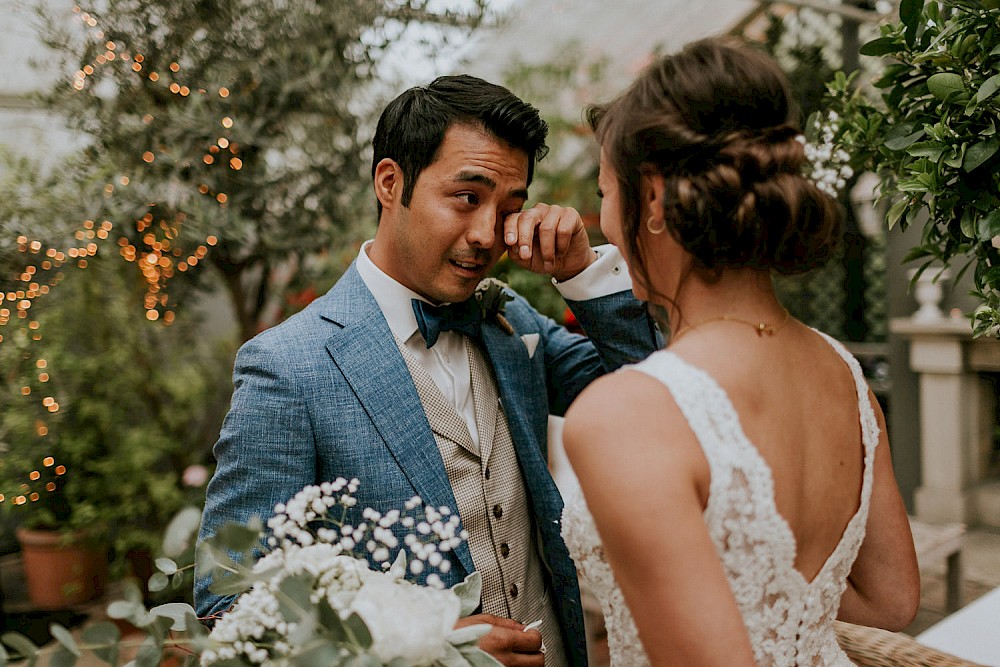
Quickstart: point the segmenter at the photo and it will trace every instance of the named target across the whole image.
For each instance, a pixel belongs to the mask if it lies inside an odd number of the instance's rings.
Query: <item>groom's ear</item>
[[[391,208],[401,205],[403,190],[403,174],[399,164],[389,158],[383,158],[376,166],[374,172],[373,185],[376,196],[383,208]]]

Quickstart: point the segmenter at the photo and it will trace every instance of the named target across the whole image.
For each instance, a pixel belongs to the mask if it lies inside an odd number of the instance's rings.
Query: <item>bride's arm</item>
[[[737,667],[754,665],[751,644],[722,566],[702,517],[709,477],[707,463],[694,436],[664,385],[636,371],[605,376],[589,386],[568,410],[563,435],[565,447],[601,537],[605,553],[633,617],[652,666],[668,665]]]
[[[906,511],[896,483],[888,444],[884,417],[874,397],[870,394],[869,399],[875,411],[881,433],[874,464],[874,480],[865,537],[851,572],[838,615],[839,620],[898,631],[907,626],[916,615],[920,597],[919,571]]]

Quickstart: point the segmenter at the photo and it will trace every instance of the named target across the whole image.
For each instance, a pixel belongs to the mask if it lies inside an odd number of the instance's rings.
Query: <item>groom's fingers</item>
[[[542,640],[541,634],[536,630],[524,631],[524,625],[516,621],[489,614],[479,614],[461,619],[455,626],[459,627],[480,623],[486,623],[493,626],[489,633],[480,638],[478,646],[506,667],[544,667],[544,655],[540,651]]]
[[[540,633],[536,630],[526,632],[495,626],[490,632],[479,640],[479,647],[497,660],[506,667],[544,667],[544,654],[540,652],[542,642]]]
[[[531,208],[508,216],[504,222],[504,235],[509,254],[518,264],[527,268],[534,258],[535,244],[535,229],[548,212],[550,207],[543,203],[539,203]]]
[[[572,235],[574,227],[573,215],[575,211],[552,205],[545,213],[537,227],[535,236],[543,265],[543,271],[550,274],[555,267],[556,262],[560,257],[560,248],[564,251]]]
[[[582,240],[578,254],[584,254],[590,248],[579,212],[572,208],[539,203],[531,208],[508,216],[504,221],[504,241],[510,258],[517,264],[529,270],[540,273],[553,273],[562,268],[568,259],[575,238],[579,235]]]

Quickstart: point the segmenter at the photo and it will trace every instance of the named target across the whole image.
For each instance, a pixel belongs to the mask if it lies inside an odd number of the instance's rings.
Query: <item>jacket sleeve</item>
[[[234,370],[234,394],[218,440],[214,447],[217,468],[208,488],[199,536],[199,544],[228,522],[244,524],[256,515],[265,521],[272,515],[275,504],[285,502],[306,485],[316,482],[316,451],[310,417],[301,393],[301,383],[295,380],[295,364],[287,358],[287,349],[268,336],[261,336],[245,344],[238,353]],[[202,571],[196,559],[194,593],[196,610],[202,618],[223,612],[233,603],[233,596],[222,597],[208,591],[212,582],[210,572]]]
[[[576,318],[598,351],[608,373],[624,365],[638,362],[663,346],[664,342],[663,336],[650,315],[645,304],[634,297],[630,290],[583,301],[566,301]]]
[[[518,297],[515,301],[519,309],[526,309],[534,315],[544,353],[544,361],[550,414],[561,416],[580,392],[594,379],[623,365],[641,360],[660,347],[663,340],[642,303],[635,299],[630,290],[588,300],[569,303],[588,336],[573,333],[554,321],[534,311],[523,298]]]

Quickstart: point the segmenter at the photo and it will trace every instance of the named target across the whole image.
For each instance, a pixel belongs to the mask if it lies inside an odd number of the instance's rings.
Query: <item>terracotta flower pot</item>
[[[63,543],[61,533],[54,531],[17,528],[16,535],[21,548],[23,566],[30,600],[35,607],[44,610],[65,609],[100,597],[105,591],[107,579],[107,550],[85,545],[82,541]]]

